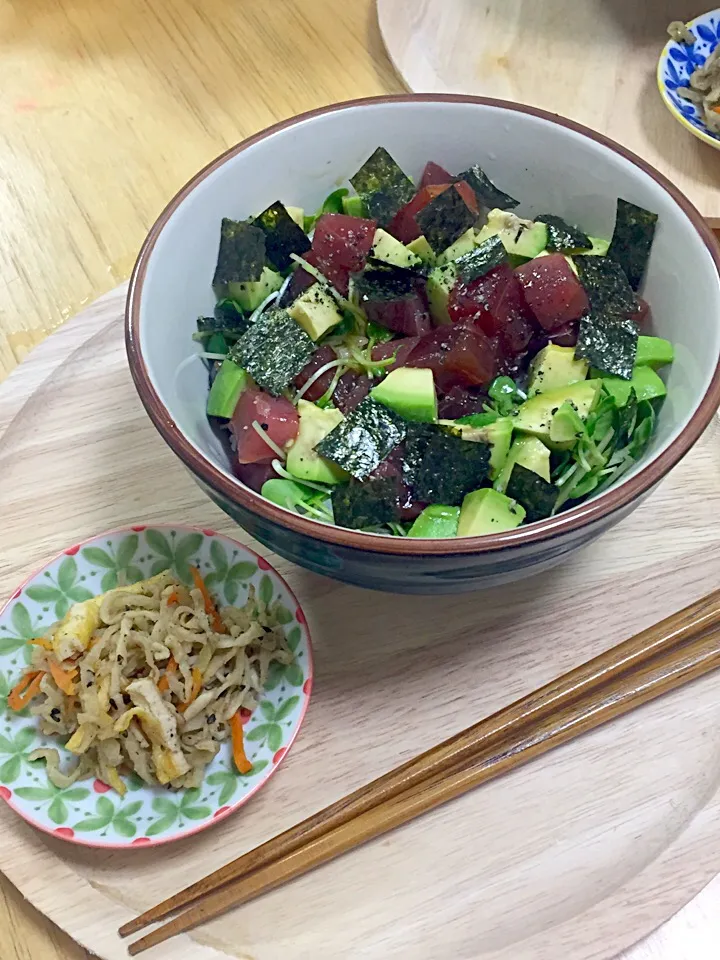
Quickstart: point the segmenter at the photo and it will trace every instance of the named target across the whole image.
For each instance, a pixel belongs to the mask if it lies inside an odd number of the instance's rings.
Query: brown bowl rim
[[[378,554],[425,556],[479,554],[535,544],[604,520],[651,489],[680,461],[706,429],[720,403],[720,357],[705,395],[682,433],[663,451],[627,482],[554,517],[499,534],[451,539],[411,539],[360,532],[307,519],[275,505],[233,477],[229,477],[202,455],[181,433],[153,387],[140,347],[140,304],[149,259],[164,225],[185,198],[210,174],[251,145],[308,119],[357,107],[391,103],[472,103],[527,114],[575,131],[621,155],[654,179],[681,207],[711,253],[720,282],[720,247],[702,215],[675,185],[643,159],[616,142],[579,123],[541,109],[500,99],[452,94],[397,94],[355,99],[317,108],[276,123],[230,148],[194,175],[166,206],[150,230],[142,246],[131,277],[126,308],[126,346],[131,373],[143,405],[164,440],[192,472],[215,491],[269,521],[307,537],[327,543]]]

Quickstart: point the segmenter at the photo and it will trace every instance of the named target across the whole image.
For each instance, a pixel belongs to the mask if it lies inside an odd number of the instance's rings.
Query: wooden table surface
[[[373,0],[331,0],[254,2],[213,0],[0,0],[0,79],[3,91],[0,142],[0,379],[62,321],[127,277],[146,231],[169,198],[189,176],[225,148],[274,121],[327,102],[404,89],[386,58],[376,23]],[[28,905],[8,882],[0,877],[0,954],[4,960],[85,960],[87,955]],[[646,947],[632,950],[627,960],[704,960],[717,955],[694,917],[702,919],[703,910],[682,914]],[[703,903],[708,919],[719,893]]]

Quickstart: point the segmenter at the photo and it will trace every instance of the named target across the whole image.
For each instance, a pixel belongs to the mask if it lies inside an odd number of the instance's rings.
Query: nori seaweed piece
[[[536,222],[542,222],[546,224],[548,238],[547,249],[563,253],[574,250],[590,249],[593,243],[588,236],[576,226],[556,216],[548,214],[542,214],[534,218]]]
[[[382,266],[378,260],[376,266],[370,266],[360,273],[353,275],[354,288],[361,302],[374,301],[392,301],[416,295],[417,285],[422,276],[413,271],[402,267]]]
[[[506,489],[507,496],[519,503],[526,510],[526,521],[531,522],[544,519],[551,515],[558,497],[558,488],[533,471],[526,468],[517,462],[513,467]]]
[[[398,478],[391,477],[369,479],[363,482],[353,479],[347,484],[334,487],[331,493],[331,498],[335,523],[340,526],[355,529],[377,526],[398,520],[400,515],[399,502],[399,487]]]
[[[416,215],[415,220],[418,226],[435,252],[441,252],[448,247],[472,226],[477,218],[456,188],[451,187],[437,196]]]
[[[500,237],[496,235],[488,238],[473,251],[459,258],[456,262],[460,278],[467,283],[471,282],[483,276],[492,269],[507,261],[508,257],[507,253]]]
[[[580,279],[588,296],[592,311],[598,314],[614,315],[626,317],[636,310],[635,296],[624,271],[620,265],[606,256],[578,255],[573,258],[579,273]]]
[[[388,455],[393,448],[405,438],[408,424],[405,420],[374,399],[368,396],[336,427],[320,441],[315,448],[319,454],[337,464],[359,480],[364,480]]]
[[[463,180],[471,186],[480,202],[488,208],[513,209],[519,205],[519,201],[497,188],[492,182],[479,165],[475,164],[467,170],[455,177],[454,181]]]
[[[231,350],[229,357],[246,369],[259,386],[274,396],[279,396],[306,364],[316,349],[315,343],[293,318],[283,309],[267,310],[243,335]]]
[[[637,290],[641,284],[647,265],[654,236],[658,215],[622,199],[617,199],[616,223],[610,246],[606,256],[620,265],[623,269],[633,290]]]
[[[193,335],[193,340],[204,342],[216,334],[220,334],[230,341],[235,341],[240,338],[248,327],[248,321],[242,313],[235,313],[235,315],[207,317],[199,317],[197,321],[197,333]]]
[[[615,315],[593,312],[581,319],[575,353],[575,357],[589,360],[591,365],[604,373],[617,376],[627,380],[631,380],[637,351],[638,333],[637,325],[631,320]]]
[[[398,211],[403,206],[411,199],[415,192],[415,186],[385,148],[379,146],[349,181],[364,202],[370,218],[377,220],[380,226],[386,226]]]
[[[213,282],[213,286],[221,286],[229,282],[254,282],[260,279],[266,256],[265,234],[258,227],[247,221],[235,221],[225,218],[222,221],[218,257]]]
[[[488,444],[464,440],[451,429],[431,424],[413,424],[408,426],[405,461],[406,475],[412,486],[416,499],[423,502],[460,505],[465,495],[481,486],[487,476],[490,457],[490,448]]]
[[[266,252],[266,258],[271,267],[279,271],[283,271],[289,268],[293,263],[290,254],[296,254],[301,256],[311,248],[311,242],[303,230],[290,216],[283,204],[277,201],[257,216],[253,222],[262,230],[265,236]]]

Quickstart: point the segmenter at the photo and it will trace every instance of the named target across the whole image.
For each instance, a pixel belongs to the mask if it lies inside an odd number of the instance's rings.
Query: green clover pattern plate
[[[109,848],[156,845],[193,834],[231,815],[270,778],[296,737],[307,707],[312,685],[312,655],[306,619],[290,588],[269,563],[244,545],[213,531],[180,526],[138,526],[103,534],[69,548],[32,576],[0,611],[0,796],[24,819],[42,831],[82,845]],[[29,663],[32,648],[28,640],[45,632],[71,605],[117,586],[149,577],[169,567],[185,582],[190,582],[190,564],[199,568],[220,605],[244,604],[251,583],[266,602],[275,604],[296,660],[288,666],[272,665],[260,705],[245,721],[246,750],[253,769],[241,777],[234,768],[228,741],[208,767],[202,788],[180,791],[148,786],[136,776],[124,777],[128,790],[123,799],[98,780],[80,782],[61,790],[49,782],[43,761],[30,763],[27,756],[44,745],[59,748],[62,758],[70,758],[57,738],[43,736],[29,709],[15,714],[7,705],[8,694]]]

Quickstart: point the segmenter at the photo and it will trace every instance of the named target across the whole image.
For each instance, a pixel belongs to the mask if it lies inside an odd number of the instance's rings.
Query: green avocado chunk
[[[339,410],[332,408],[323,409],[310,402],[300,399],[297,405],[300,420],[298,433],[287,454],[286,469],[295,477],[302,480],[331,484],[339,483],[349,479],[349,474],[335,464],[325,459],[316,452],[315,446],[344,420],[343,414]]]
[[[437,419],[437,401],[432,370],[428,368],[401,367],[391,371],[378,385],[371,390],[371,396],[407,420],[432,423]]]
[[[408,536],[419,538],[431,538],[435,539],[455,537],[457,535],[460,510],[457,506],[434,504],[425,508],[416,519],[408,532]]]
[[[503,467],[493,486],[500,492],[505,492],[514,465],[518,464],[535,473],[548,482],[550,481],[550,451],[541,440],[536,437],[519,435],[513,442]]]
[[[525,519],[525,509],[505,495],[491,488],[485,488],[471,492],[465,496],[461,507],[458,528],[458,536],[478,536],[506,531],[518,527]]]
[[[546,443],[550,440],[550,430],[552,419],[559,408],[566,402],[572,403],[581,419],[585,419],[595,404],[602,381],[598,380],[587,380],[531,397],[520,406],[513,422],[515,430],[538,437]]]
[[[602,381],[603,385],[614,398],[618,407],[625,407],[629,401],[631,389],[635,391],[637,401],[648,400],[664,397],[667,392],[664,382],[651,366],[636,365],[630,380],[626,380],[618,377],[603,377]]]
[[[229,419],[233,416],[238,400],[248,383],[249,378],[247,373],[244,369],[231,359],[224,359],[216,375],[209,392],[207,404],[207,415]]]
[[[528,387],[528,393],[530,397],[586,380],[589,367],[589,360],[575,358],[575,352],[573,347],[564,347],[550,343],[539,352],[534,359],[531,366]]]
[[[636,365],[643,365],[650,366],[654,368],[672,363],[674,359],[674,349],[672,343],[665,339],[658,337],[641,335],[638,338],[636,358]]]

